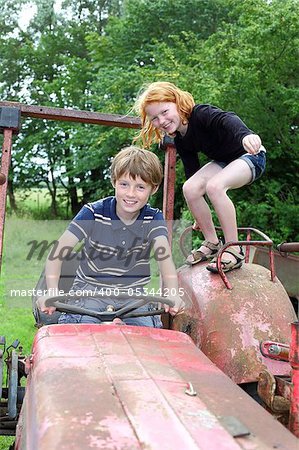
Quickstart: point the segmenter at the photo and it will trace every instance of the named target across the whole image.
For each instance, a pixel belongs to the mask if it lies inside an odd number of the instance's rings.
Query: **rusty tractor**
[[[37,450],[107,448],[128,449],[228,449],[297,449],[299,433],[298,414],[298,321],[293,305],[283,285],[276,276],[272,241],[259,230],[247,228],[239,231],[246,234],[246,239],[237,242],[245,249],[246,263],[237,271],[232,272],[227,276],[221,270],[221,253],[234,242],[226,243],[218,255],[218,274],[210,274],[202,263],[190,267],[185,265],[178,269],[180,285],[184,293],[185,309],[172,320],[165,316],[163,329],[127,326],[122,321],[144,302],[165,302],[159,298],[140,298],[116,311],[108,305],[105,313],[87,312],[101,318],[103,324],[45,324],[37,330],[30,355],[24,356],[20,350],[18,341],[7,347],[4,337],[0,339],[0,363],[1,387],[4,362],[7,367],[7,383],[1,391],[0,408],[0,435],[16,435],[12,448],[16,450]],[[8,173],[13,133],[18,132],[20,115],[36,118],[79,121],[114,126],[140,127],[138,120],[133,118],[1,102],[0,107],[5,113],[0,124],[4,134],[0,182],[0,247],[2,251]],[[167,220],[172,218],[174,201],[175,149],[169,141],[166,145],[163,211]],[[260,264],[255,264],[251,249],[266,248],[269,255],[269,269]],[[65,302],[67,294],[50,299],[60,311],[75,311]],[[44,319],[35,307],[35,298],[32,306],[37,323],[41,325]],[[253,233],[260,238],[256,241],[252,239]],[[184,253],[184,232],[181,246]],[[70,288],[64,283],[65,293]],[[77,308],[76,313],[87,313]],[[248,393],[259,399],[254,401]],[[45,283],[42,275],[39,284]],[[158,307],[152,313],[160,313]]]

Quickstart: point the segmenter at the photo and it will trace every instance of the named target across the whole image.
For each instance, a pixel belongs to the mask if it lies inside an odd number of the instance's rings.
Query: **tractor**
[[[0,340],[0,387],[2,382],[3,360],[7,366],[7,385],[1,391],[0,416],[0,435],[15,435],[14,450],[90,449],[202,449],[297,449],[299,433],[299,355],[298,342],[299,330],[296,312],[288,294],[276,275],[273,242],[261,231],[251,228],[241,228],[239,233],[247,235],[242,241],[226,243],[219,252],[217,263],[219,274],[210,274],[202,263],[192,266],[182,265],[177,271],[186,309],[172,319],[164,315],[164,329],[156,329],[123,325],[122,319],[134,315],[137,308],[148,302],[158,305],[166,299],[150,296],[139,297],[117,310],[111,307],[108,297],[106,312],[87,312],[101,319],[102,324],[57,324],[58,313],[68,311],[85,314],[84,310],[67,304],[68,294],[76,268],[76,257],[64,265],[60,285],[65,294],[49,299],[59,311],[50,320],[36,309],[36,298],[33,298],[33,312],[38,328],[30,355],[24,356],[18,349],[18,340],[7,347],[4,336]],[[138,128],[140,123],[134,118],[1,102],[0,126],[4,134],[1,169],[1,190],[0,240],[1,252],[5,215],[5,204],[12,135],[18,131],[21,116]],[[166,144],[163,207],[164,217],[171,222],[174,202],[175,154],[173,143],[169,140]],[[221,271],[220,255],[228,246],[240,244],[246,252],[246,262],[242,268],[227,275]],[[269,269],[254,262],[254,252],[260,248],[266,248],[269,258]],[[191,231],[188,227],[181,235],[182,254],[186,254],[185,237]],[[37,285],[42,288],[45,282],[43,273]],[[150,313],[159,315],[162,311],[157,306]],[[283,251],[299,251],[295,243],[291,248]],[[170,226],[169,235],[171,240],[173,231]]]

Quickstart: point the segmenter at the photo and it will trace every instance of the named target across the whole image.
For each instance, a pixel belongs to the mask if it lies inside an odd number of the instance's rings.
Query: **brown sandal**
[[[197,263],[210,260],[211,259],[217,254],[222,244],[220,240],[217,245],[208,241],[204,240],[201,244],[201,246],[207,247],[211,252],[210,254],[206,254],[198,249],[197,250],[193,250],[186,260],[186,264],[191,265],[197,264]],[[193,258],[193,260],[190,259]]]
[[[223,272],[228,272],[241,267],[245,258],[245,257],[241,248],[240,249],[241,252],[239,253],[234,250],[229,248],[230,249],[226,249],[224,253],[228,253],[232,255],[235,259],[237,261],[225,260],[221,260],[221,263]],[[218,271],[217,266],[211,265],[212,264],[216,264],[217,258],[215,258],[217,257],[213,258],[210,264],[206,267],[210,272],[214,273],[218,273]]]

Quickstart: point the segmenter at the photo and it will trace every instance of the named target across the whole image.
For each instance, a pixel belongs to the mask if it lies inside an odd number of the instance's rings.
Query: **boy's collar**
[[[146,213],[146,210],[148,205],[146,204],[140,211],[138,216],[135,221],[131,224],[127,225],[117,216],[116,211],[116,199],[117,198],[113,197],[110,206],[110,215],[111,219],[112,227],[114,230],[119,229],[125,227],[129,227],[131,231],[135,231],[140,233],[140,223],[138,223],[138,221],[143,220]]]

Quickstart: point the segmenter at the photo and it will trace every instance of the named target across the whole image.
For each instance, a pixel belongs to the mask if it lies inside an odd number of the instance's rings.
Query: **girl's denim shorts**
[[[266,151],[263,146],[262,148],[257,155],[255,155],[247,153],[238,158],[244,160],[249,166],[251,170],[252,176],[252,178],[249,184],[253,183],[256,180],[260,178],[263,174],[265,170],[266,164]],[[213,161],[215,162],[223,168],[227,166],[229,163],[224,162],[220,161]]]

